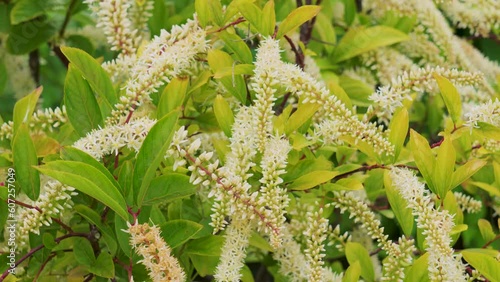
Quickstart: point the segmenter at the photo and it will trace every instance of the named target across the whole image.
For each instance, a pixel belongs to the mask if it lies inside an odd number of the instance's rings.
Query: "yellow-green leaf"
[[[361,265],[359,261],[355,261],[354,263],[350,264],[348,268],[346,270],[342,279],[343,282],[354,282],[359,281],[359,278],[361,274]]]
[[[386,170],[384,173],[384,184],[386,192],[387,197],[392,210],[394,213],[398,222],[402,229],[405,235],[411,236],[413,230],[414,222],[414,218],[412,213],[412,209],[408,207],[408,204],[399,191],[394,187],[391,179],[388,172]]]
[[[264,33],[261,34],[264,36],[269,36],[273,34],[274,34],[275,27],[276,23],[276,17],[274,7],[275,7],[274,0],[272,0],[267,2],[263,8],[262,15],[263,16],[262,21],[262,28],[264,32]]]
[[[460,95],[454,85],[446,78],[435,73],[433,75],[437,82],[440,89],[440,92],[443,99],[448,110],[450,116],[455,124],[460,120],[462,113],[462,107]]]
[[[28,124],[31,118],[36,107],[37,102],[44,87],[40,86],[31,93],[18,101],[16,103],[14,106],[13,115],[13,135],[15,136],[18,127],[23,123]]]
[[[465,164],[459,167],[453,174],[451,183],[450,187],[452,188],[456,187],[468,179],[478,171],[485,165],[487,164],[487,161],[478,159],[472,159]]]
[[[232,111],[230,108],[229,104],[221,95],[217,95],[214,102],[214,113],[218,123],[220,127],[228,138],[229,136],[230,138],[231,134],[232,125],[234,122],[234,116]]]
[[[384,26],[365,27],[361,26],[362,27],[352,28],[346,33],[337,46],[333,54],[333,61],[336,63],[346,60],[361,54],[375,49],[381,47],[391,45],[409,39],[408,35],[396,29],[390,27]]]
[[[483,219],[479,219],[478,221],[478,225],[481,235],[485,241],[486,242],[490,241],[491,240],[496,236],[493,230],[493,228],[491,224],[488,220]]]
[[[186,77],[174,77],[170,82],[164,89],[159,100],[158,105],[157,114],[157,118],[160,119],[168,113],[182,105],[186,96],[189,83],[189,79]]]
[[[494,186],[483,182],[478,182],[472,181],[467,183],[478,187],[486,191],[492,195],[493,196],[500,196],[500,188]]]
[[[276,38],[279,39],[288,33],[294,30],[304,23],[315,17],[319,12],[321,8],[320,6],[310,5],[304,5],[294,10],[284,19],[280,25],[277,33]]]
[[[251,64],[239,64],[229,67],[223,67],[219,69],[215,72],[213,77],[217,79],[222,78],[227,76],[231,76],[232,78],[236,75],[253,75],[255,66]]]
[[[304,175],[300,177],[288,186],[289,189],[294,190],[306,190],[312,188],[321,184],[329,181],[341,173],[334,171],[326,171],[320,170],[318,171],[314,171]]]
[[[433,178],[433,173],[435,164],[435,160],[429,145],[426,139],[411,128],[410,133],[410,147],[416,164],[420,172],[426,181],[430,189],[436,194],[435,187],[432,180]]]
[[[450,186],[455,165],[456,157],[456,153],[452,142],[450,136],[446,136],[443,141],[439,147],[437,154],[436,164],[434,168],[433,175],[433,183],[435,187],[436,191],[435,192],[441,199],[445,198]]]
[[[393,162],[396,162],[399,155],[403,146],[408,132],[409,124],[409,118],[408,111],[403,107],[395,113],[393,118],[389,126],[390,131],[389,140],[395,147],[394,154]]]
[[[34,201],[38,199],[40,192],[40,178],[39,173],[33,166],[39,165],[35,146],[29,132],[27,124],[23,123],[18,129],[15,137],[13,141],[13,160],[17,176],[16,179],[21,189],[30,199]]]
[[[348,242],[346,245],[345,250],[346,257],[350,265],[358,261],[363,267],[361,269],[361,276],[367,281],[374,281],[375,277],[373,265],[368,252],[361,244],[352,242]]]
[[[306,104],[300,104],[298,107],[297,111],[291,115],[286,123],[285,128],[285,134],[288,135],[295,131],[296,130],[312,117],[319,107],[319,104],[314,104],[308,103]]]
[[[428,265],[428,261],[429,253],[425,253],[416,260],[415,261],[412,266],[408,268],[405,272],[405,282],[425,282],[429,281]]]
[[[491,281],[500,281],[500,264],[496,258],[488,253],[487,253],[482,249],[465,249],[461,253],[464,259],[481,274]]]
[[[243,16],[259,33],[264,34],[265,34],[265,31],[262,26],[262,19],[263,15],[262,11],[259,7],[252,3],[248,1],[246,1],[239,3],[238,8],[238,9]]]

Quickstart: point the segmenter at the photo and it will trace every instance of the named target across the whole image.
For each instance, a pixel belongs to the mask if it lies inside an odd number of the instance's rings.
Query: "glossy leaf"
[[[215,99],[213,107],[214,107],[214,113],[218,123],[220,127],[227,137],[231,137],[232,133],[232,126],[234,122],[234,116],[229,104],[221,95],[217,95]]]
[[[232,75],[230,76],[226,76],[219,79],[226,89],[230,93],[243,103],[245,103],[247,98],[247,94],[246,85],[241,75]],[[207,57],[208,63],[213,72],[216,73],[225,69],[231,68],[235,67],[234,62],[230,55],[225,52],[218,50],[210,50]]]
[[[10,13],[10,20],[12,25],[16,25],[21,23],[27,21],[34,19],[45,14],[44,7],[43,3],[47,1],[33,0],[21,0],[16,2]]]
[[[446,136],[443,141],[439,147],[437,154],[436,165],[434,166],[433,177],[434,177],[433,182],[435,189],[435,193],[442,199],[444,199],[450,187],[451,182],[454,169],[455,165],[456,157],[456,153],[452,142],[450,137]]]
[[[226,31],[219,32],[219,37],[223,40],[225,44],[225,48],[228,49],[229,53],[233,54],[237,58],[238,63],[245,64],[252,64],[253,60],[252,54],[250,49],[246,43],[237,35]]]
[[[139,151],[134,168],[133,179],[133,185],[134,193],[137,205],[141,207],[150,187],[150,184],[161,162],[164,158],[173,136],[176,124],[179,116],[179,112],[173,111],[162,118],[152,127],[145,139]]]
[[[368,252],[361,244],[352,242],[348,242],[345,247],[345,251],[346,257],[350,265],[358,261],[363,267],[361,269],[361,276],[367,281],[375,281],[375,275],[372,261]]]
[[[26,54],[38,48],[49,40],[57,33],[58,29],[45,15],[32,20],[20,23],[20,24],[11,26],[9,34],[6,41],[6,47],[9,53],[17,55]]]
[[[361,265],[359,261],[355,261],[354,263],[350,264],[348,268],[346,270],[342,279],[343,282],[352,282],[359,281],[359,278],[361,274],[362,269]]]
[[[28,124],[32,116],[39,98],[44,88],[40,86],[28,95],[17,101],[14,107],[13,114],[13,135],[15,136],[18,127],[23,123]]]
[[[264,34],[266,33],[262,26],[262,22],[263,14],[261,9],[253,3],[249,1],[242,1],[237,7],[239,11],[243,16],[259,33]]]
[[[304,5],[292,11],[282,22],[279,26],[278,31],[275,38],[279,39],[285,35],[299,27],[299,26],[315,17],[320,11],[321,7],[313,5]]]
[[[406,108],[402,108],[395,113],[393,117],[389,126],[390,132],[389,137],[389,141],[393,144],[395,148],[394,153],[394,157],[393,161],[395,162],[399,155],[404,144],[404,142],[408,133],[409,123],[409,117],[408,112]]]
[[[100,201],[113,210],[124,219],[128,219],[128,215],[126,209],[126,203],[118,188],[114,186],[113,182],[108,179],[102,172],[90,165],[85,163],[73,161],[53,161],[36,168],[42,173],[49,176],[90,196]]]
[[[114,238],[113,230],[103,222],[101,216],[97,212],[90,208],[84,205],[79,204],[74,206],[73,209],[90,223],[96,226],[103,235],[104,237],[104,241],[108,247],[108,248],[112,255],[116,254],[117,248],[117,244]]]
[[[86,266],[90,266],[95,263],[96,259],[93,251],[92,246],[88,240],[83,238],[75,238],[74,241],[73,251],[75,256],[76,261],[81,265]]]
[[[485,277],[490,281],[500,281],[500,269],[498,260],[495,259],[495,257],[486,252],[482,249],[466,249],[461,252],[464,259],[481,274]]]
[[[39,172],[33,167],[38,165],[38,160],[35,146],[29,132],[28,128],[26,124],[22,124],[18,129],[15,137],[13,141],[13,145],[12,149],[13,153],[13,160],[16,172],[16,179],[21,189],[30,199],[34,201],[38,199],[40,192],[40,179]]]
[[[68,70],[64,86],[64,100],[67,110],[68,118],[76,132],[82,137],[86,136],[91,130],[103,125],[103,121],[100,109],[97,101],[92,90],[87,82],[83,77],[83,75],[77,68],[70,64]]]
[[[157,114],[157,118],[160,119],[170,112],[177,108],[181,107],[186,97],[189,84],[189,79],[186,77],[174,77],[170,82],[164,89],[161,95],[160,99],[158,103]]]
[[[462,115],[462,104],[461,100],[460,95],[454,85],[446,78],[435,73],[433,75],[437,82],[440,89],[441,97],[442,97],[447,108],[450,116],[455,124],[459,121]]]
[[[408,207],[408,204],[401,194],[393,185],[389,175],[386,171],[384,174],[384,184],[387,198],[397,220],[403,231],[406,236],[411,236],[413,230],[414,222],[414,218],[412,213],[412,209]]]
[[[203,227],[202,225],[192,221],[180,219],[178,220],[171,220],[166,223],[161,225],[160,227],[162,231],[162,236],[167,244],[172,248],[176,248],[186,242],[202,229]]]
[[[295,112],[291,115],[286,123],[285,128],[285,134],[288,135],[292,133],[296,130],[301,126],[315,114],[318,109],[320,105],[318,104],[314,104],[309,103],[305,104],[300,104]]]
[[[69,61],[79,70],[80,70],[86,80],[97,95],[105,99],[108,105],[112,106],[118,103],[118,99],[110,79],[105,71],[97,61],[91,56],[82,50],[70,47],[61,47],[62,51]],[[110,113],[103,113],[105,118]]]
[[[410,147],[416,164],[420,172],[426,181],[431,190],[434,192],[435,190],[432,179],[433,179],[433,174],[435,163],[434,156],[426,139],[415,131],[411,129],[410,132]]]
[[[456,169],[454,173],[453,174],[452,180],[450,186],[452,188],[456,187],[461,184],[468,179],[477,172],[483,167],[487,164],[487,161],[478,159],[473,159]]]
[[[416,260],[415,261],[412,266],[409,267],[405,273],[405,282],[424,282],[429,281],[428,265],[428,261],[429,253],[425,253]]]
[[[352,28],[346,33],[338,44],[333,54],[333,61],[336,63],[346,60],[361,54],[375,49],[381,47],[390,45],[407,40],[409,39],[408,35],[396,29],[385,26],[380,26],[368,27],[360,26],[362,27]]]
[[[105,252],[101,252],[98,256],[94,264],[86,268],[90,271],[89,272],[93,273],[98,276],[106,278],[113,278],[115,274],[115,269],[114,265],[113,258],[109,253]]]
[[[273,34],[275,29],[276,23],[275,7],[274,0],[269,0],[264,6],[262,12],[262,24],[261,22],[263,32],[262,35],[265,36],[269,36]]]
[[[156,178],[151,181],[149,189],[148,189],[144,199],[143,205],[152,205],[160,203],[165,203],[189,196],[196,193],[196,187],[189,182],[189,176],[183,174],[177,173],[167,173]]]
[[[304,175],[295,180],[294,182],[288,185],[288,189],[295,190],[306,190],[312,188],[321,184],[329,181],[341,173],[334,171],[324,171],[318,170],[320,171],[314,171]]]
[[[469,181],[471,182],[467,182],[471,185],[476,186],[484,190],[493,196],[500,196],[500,188],[483,182]]]
[[[496,235],[495,234],[493,230],[493,228],[491,224],[488,220],[483,219],[479,219],[478,221],[478,225],[481,235],[483,238],[485,242],[487,242],[495,238]]]

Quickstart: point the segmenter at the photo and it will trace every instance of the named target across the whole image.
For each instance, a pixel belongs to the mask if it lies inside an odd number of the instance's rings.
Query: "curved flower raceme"
[[[29,123],[29,127],[32,133],[37,134],[44,132],[53,132],[55,128],[57,128],[68,121],[65,105],[60,108],[57,108],[54,110],[50,108],[38,111],[34,113]],[[3,123],[0,128],[0,140],[8,139],[12,139],[13,135],[13,121],[8,121],[10,122]]]
[[[411,265],[413,259],[412,254],[415,249],[413,240],[402,236],[397,243],[388,240],[388,236],[384,234],[384,228],[380,227],[382,223],[376,217],[376,216],[364,202],[353,193],[340,192],[336,192],[332,200],[332,204],[342,212],[349,211],[351,219],[354,216],[355,222],[359,222],[372,238],[377,241],[379,246],[388,253],[388,257],[384,260],[382,281],[392,281],[404,279],[405,275],[404,271],[407,266]]]
[[[467,28],[475,35],[480,35],[484,37],[487,37],[491,31],[500,27],[500,2],[493,0],[466,1],[462,0],[455,0],[453,1],[446,1],[440,4],[440,7],[447,16],[460,28]]]
[[[125,124],[121,124],[110,126],[91,131],[84,137],[78,140],[73,146],[78,149],[82,150],[96,159],[99,160],[104,156],[112,153],[116,155],[121,148],[126,147],[138,152],[146,136],[151,128],[157,121],[146,118],[139,118]]]
[[[189,20],[185,25],[172,27],[171,31],[162,30],[160,35],[155,37],[145,48],[130,72],[130,78],[125,86],[126,90],[126,94],[120,97],[120,102],[114,106],[116,108],[112,112],[112,116],[108,118],[106,124],[115,124],[126,120],[136,108],[151,99],[150,94],[156,91],[165,82],[169,82],[172,77],[180,75],[184,71],[191,67],[197,54],[206,52],[208,46],[205,38],[206,32],[199,27],[197,21],[193,20]]]
[[[184,272],[176,258],[172,256],[170,247],[164,241],[160,234],[160,230],[156,225],[151,226],[147,223],[141,224],[135,223],[133,226],[128,223],[128,229],[124,231],[130,234],[130,245],[135,249],[136,253],[143,258],[140,262],[148,269],[150,278],[155,282],[162,282],[166,281],[177,282],[181,282],[186,281],[186,276]]]
[[[17,231],[17,237],[22,248],[27,246],[29,239],[29,233],[41,234],[39,228],[43,225],[50,226],[53,216],[59,216],[62,211],[73,206],[73,202],[71,201],[71,197],[77,195],[74,188],[64,185],[57,181],[53,180],[49,180],[42,189],[42,191],[38,199],[31,205],[36,208],[19,209],[20,211],[18,217],[25,220],[19,221],[20,225]]]
[[[265,73],[267,87],[272,87],[278,85],[295,94],[302,99],[302,103],[308,103],[319,104],[321,108],[321,112],[323,120],[331,120],[339,124],[338,129],[342,136],[348,136],[354,139],[355,142],[362,141],[367,143],[372,146],[375,152],[379,154],[392,154],[394,149],[391,143],[386,140],[382,135],[381,130],[375,124],[361,121],[337,98],[333,95],[320,83],[308,74],[304,72],[296,65],[284,63],[280,59],[280,54],[279,41],[272,39],[267,39],[262,41],[257,54],[256,69],[255,71],[257,75],[263,75],[260,73]],[[268,111],[262,116],[270,116],[269,106],[260,108],[261,111]]]
[[[465,267],[461,261],[460,255],[455,255],[453,248],[449,247],[452,241],[450,235],[454,225],[453,220],[453,216],[448,213],[448,211],[435,209],[429,193],[424,186],[411,171],[401,168],[393,167],[390,174],[394,186],[406,201],[416,217],[417,226],[422,229],[426,245],[426,250],[429,254],[428,268],[429,272],[429,277],[431,281],[466,281]]]

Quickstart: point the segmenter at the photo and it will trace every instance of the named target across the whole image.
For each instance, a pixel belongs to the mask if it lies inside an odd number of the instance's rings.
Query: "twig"
[[[222,31],[230,27],[246,21],[243,17],[240,17],[240,18],[214,31],[208,32],[207,34],[217,33]]]

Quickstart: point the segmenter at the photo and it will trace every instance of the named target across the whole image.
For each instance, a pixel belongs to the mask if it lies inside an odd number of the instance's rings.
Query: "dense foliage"
[[[0,281],[496,281],[500,281],[500,71],[499,60],[500,2],[493,0],[296,0],[195,0],[0,0],[0,204],[1,248]]]

